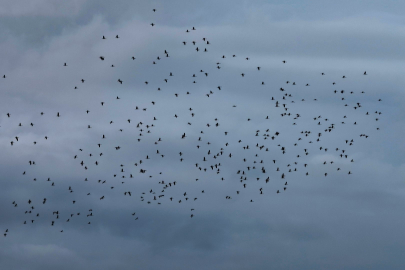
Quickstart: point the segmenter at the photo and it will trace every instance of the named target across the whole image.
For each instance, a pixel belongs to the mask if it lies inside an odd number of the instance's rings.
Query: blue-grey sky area
[[[405,187],[405,147],[403,136],[405,129],[405,103],[403,70],[405,34],[404,2],[396,1],[127,1],[74,0],[68,1],[0,1],[0,154],[0,269],[197,269],[405,269],[404,223]]]

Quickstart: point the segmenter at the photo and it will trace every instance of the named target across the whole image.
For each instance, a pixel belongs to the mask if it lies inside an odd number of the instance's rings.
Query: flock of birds
[[[289,186],[288,178],[309,176],[309,167],[314,165],[306,157],[317,151],[332,153],[335,159],[322,161],[323,166],[339,163],[334,169],[335,173],[344,173],[344,177],[350,177],[352,171],[345,168],[346,164],[356,162],[347,149],[355,143],[355,138],[342,138],[345,148],[323,145],[321,138],[340,129],[345,125],[357,125],[358,120],[352,118],[351,112],[360,112],[370,118],[370,122],[378,122],[381,112],[377,110],[368,111],[358,99],[350,106],[345,100],[348,96],[355,95],[359,99],[365,91],[349,91],[333,89],[327,93],[342,101],[342,106],[348,107],[343,115],[334,115],[332,120],[319,115],[312,117],[313,127],[299,132],[296,140],[288,145],[281,143],[280,137],[291,138],[292,134],[281,134],[278,126],[264,129],[254,129],[249,137],[243,137],[221,144],[208,141],[204,135],[208,129],[217,128],[217,132],[226,138],[235,138],[242,135],[236,134],[222,128],[221,122],[216,118],[197,131],[191,128],[193,121],[188,121],[183,130],[175,130],[178,136],[169,140],[176,140],[178,144],[185,143],[186,150],[192,142],[197,152],[191,157],[185,155],[184,151],[176,151],[178,162],[189,161],[190,167],[198,173],[211,173],[209,177],[216,177],[223,182],[226,177],[221,175],[223,164],[234,167],[238,164],[233,176],[235,188],[230,187],[228,195],[224,196],[224,200],[230,200],[237,196],[243,196],[244,190],[249,189],[251,182],[261,183],[256,192],[258,196],[265,194],[279,194],[286,191]],[[103,180],[86,177],[83,181],[101,184],[114,183],[104,190],[105,194],[94,199],[102,201],[107,198],[112,191],[119,189],[123,196],[133,197],[146,204],[190,204],[190,218],[195,217],[196,208],[193,202],[208,195],[205,189],[195,192],[195,188],[190,190],[183,190],[191,187],[175,180],[164,180],[164,172],[151,172],[144,164],[155,164],[156,168],[162,159],[172,163],[176,161],[172,153],[166,153],[158,147],[171,135],[158,134],[151,147],[145,148],[149,151],[142,153],[143,159],[121,164],[112,174],[112,179]],[[263,115],[262,121],[278,117],[291,119],[293,126],[297,126],[301,119],[306,117],[305,111],[295,112],[294,103],[305,102],[304,98],[296,99],[292,87],[299,85],[294,81],[286,81],[284,86],[278,87],[278,94],[272,92],[273,96],[269,97],[269,104],[278,111],[277,115]],[[112,139],[101,132],[94,140],[94,144],[88,149],[80,147],[72,158],[78,166],[77,170],[93,170],[104,162],[114,152],[123,149],[118,140],[114,149],[104,149],[107,141]],[[34,224],[43,216],[38,210],[42,205],[49,204],[50,198],[34,201],[29,197],[24,201],[14,201],[10,204],[18,211],[23,211],[26,217],[22,224]],[[60,224],[60,233],[70,222],[85,215],[87,224],[92,225],[92,218],[96,214],[91,207],[85,213],[72,211],[67,213],[57,209],[51,211],[49,226]],[[139,133],[132,143],[144,143],[144,138],[154,136],[153,130],[160,124],[159,117],[155,116],[151,119],[126,120],[127,125],[133,125]],[[237,55],[221,55],[209,73],[201,69],[196,73],[190,72],[190,77],[195,85],[198,72],[205,78],[223,68],[222,62]],[[160,178],[156,181],[159,187],[141,191],[132,188],[136,178],[143,177],[151,180],[155,175]],[[193,46],[196,53],[208,52],[210,41],[202,36],[200,41],[179,41],[179,46]],[[86,192],[76,189],[72,184],[68,184],[67,192],[78,194],[69,204],[80,203],[81,196],[92,196],[91,185]],[[22,135],[15,135],[9,143],[9,147],[15,147],[27,138]],[[191,103],[188,112],[190,119],[205,119],[203,114],[197,114]],[[223,86],[216,86],[216,90],[205,93],[201,98],[212,98],[218,91],[226,92]],[[154,66],[162,59],[172,57],[165,48],[162,56],[150,61]],[[98,100],[98,106],[102,109],[113,104],[113,100]],[[170,80],[175,74],[169,71],[166,78],[159,79],[159,84],[170,84]],[[280,156],[286,155],[287,151],[294,152],[294,156],[285,165]],[[22,128],[23,124],[13,122],[13,113],[7,112],[5,120]],[[279,187],[267,192],[266,183],[275,182]],[[171,116],[172,121],[178,121],[185,116],[179,112]],[[180,196],[169,195],[173,189],[182,189]],[[32,175],[29,167],[20,173],[25,177]],[[117,88],[126,83],[122,78],[117,78]],[[185,39],[190,32],[198,30],[194,27],[185,30]],[[106,62],[112,60],[100,55],[98,61]],[[359,133],[359,138],[367,138],[373,134]],[[26,166],[36,166],[35,160],[28,160]],[[55,182],[50,177],[46,180],[52,188]],[[229,112],[231,116],[238,106],[234,104]],[[295,150],[297,145],[305,145],[295,155]],[[130,212],[133,219],[138,220],[139,216],[134,212]],[[102,36],[103,42],[111,42],[110,37]],[[148,109],[135,106],[135,111],[145,111]],[[61,112],[55,112],[55,117],[63,119]],[[262,72],[262,67],[256,66],[254,72]],[[159,95],[164,87],[162,85],[154,95]],[[366,71],[360,71],[359,76],[368,76]],[[115,124],[114,119],[105,123],[109,126]],[[256,198],[246,198],[246,202],[254,202]],[[92,113],[88,108],[82,114],[87,115]],[[159,105],[155,100],[151,100],[151,106]],[[136,56],[128,56],[129,60],[136,61]],[[83,78],[79,81],[85,86],[87,81]],[[244,143],[251,140],[257,140],[255,144]],[[69,63],[61,63],[63,67],[69,68]],[[181,94],[173,92],[174,98],[178,98]],[[97,152],[90,153],[89,149],[97,148]],[[289,65],[284,59],[279,65]],[[330,85],[335,88],[336,82],[331,80]],[[147,80],[143,82],[146,87],[151,83]],[[333,173],[329,168],[324,176]],[[257,85],[266,85],[264,81],[259,81]],[[27,127],[33,127],[35,123],[30,122]],[[242,61],[252,61],[248,56]],[[184,94],[191,95],[192,91],[188,90]],[[9,233],[9,229],[5,229],[4,236]],[[118,39],[122,37],[117,35],[111,39]],[[239,76],[244,78],[246,74],[242,72]],[[114,64],[110,62],[108,66],[114,68]],[[309,82],[301,86],[310,87]],[[72,86],[75,90],[79,89],[78,85]],[[93,128],[91,122],[86,129]],[[183,171],[178,172],[180,180]],[[343,75],[339,79],[343,80],[347,77]],[[124,132],[123,127],[116,132]],[[44,136],[45,144],[49,136]],[[42,118],[45,112],[39,112]],[[336,162],[336,158],[345,162]],[[2,79],[9,79],[5,74]],[[116,95],[115,100],[122,99]],[[200,181],[196,178],[189,181]],[[380,130],[376,125],[374,130]],[[319,73],[321,77],[326,73]],[[233,95],[230,91],[226,95]],[[250,117],[245,121],[252,121]],[[272,149],[278,149],[277,153]]]

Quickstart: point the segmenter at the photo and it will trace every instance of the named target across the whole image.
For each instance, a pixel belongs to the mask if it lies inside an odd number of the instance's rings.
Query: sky
[[[405,146],[402,135],[405,131],[405,103],[403,70],[405,33],[404,3],[396,1],[181,1],[74,0],[70,1],[0,1],[0,172],[0,232],[0,265],[5,269],[329,269],[403,269],[405,248],[403,231],[405,195]]]

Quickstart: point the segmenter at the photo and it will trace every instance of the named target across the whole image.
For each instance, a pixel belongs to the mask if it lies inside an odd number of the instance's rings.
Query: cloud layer
[[[47,1],[0,4],[0,57],[1,93],[0,106],[0,171],[0,228],[8,234],[0,240],[0,262],[8,269],[226,269],[362,269],[403,269],[402,214],[405,169],[401,131],[405,128],[401,69],[403,34],[403,17],[396,5],[379,1],[341,3],[313,1],[307,5],[293,1],[256,2],[232,1],[198,3],[193,1],[123,1],[71,1],[62,5]]]

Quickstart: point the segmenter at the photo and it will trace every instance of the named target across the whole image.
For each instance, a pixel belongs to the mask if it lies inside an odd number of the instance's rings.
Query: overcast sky
[[[404,224],[405,184],[405,145],[402,135],[405,131],[405,103],[403,70],[405,34],[404,3],[396,1],[157,1],[44,0],[0,1],[0,172],[0,232],[0,266],[6,269],[403,269],[405,264]]]

